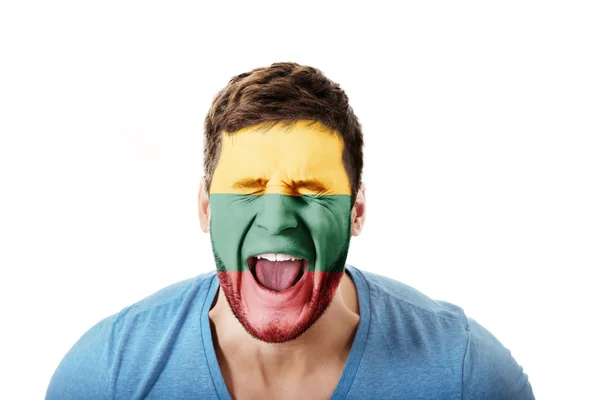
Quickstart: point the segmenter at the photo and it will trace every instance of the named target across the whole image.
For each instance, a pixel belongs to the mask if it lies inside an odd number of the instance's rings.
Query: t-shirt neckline
[[[370,305],[368,287],[364,277],[359,270],[350,265],[346,265],[346,269],[353,281],[357,290],[360,318],[354,340],[340,379],[331,397],[332,400],[345,399],[352,385],[365,349],[370,323]],[[228,391],[217,360],[212,338],[212,334],[208,315],[219,287],[218,277],[215,273],[210,282],[210,286],[205,298],[201,316],[201,332],[205,355],[210,375],[219,399],[224,400],[232,400]]]

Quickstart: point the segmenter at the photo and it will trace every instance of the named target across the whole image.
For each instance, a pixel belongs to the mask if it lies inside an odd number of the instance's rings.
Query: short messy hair
[[[289,62],[283,62],[252,70],[233,77],[226,86],[215,97],[205,119],[204,130],[204,159],[205,183],[208,191],[220,155],[222,132],[232,133],[241,129],[253,126],[280,122],[289,123],[301,120],[317,121],[324,126],[339,133],[344,143],[342,159],[351,186],[352,200],[355,199],[361,184],[363,164],[363,134],[358,120],[349,104],[348,97],[338,84],[330,80],[318,69]]]

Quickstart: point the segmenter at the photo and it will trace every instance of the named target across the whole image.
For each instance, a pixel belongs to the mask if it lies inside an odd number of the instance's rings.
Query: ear
[[[363,228],[365,222],[366,214],[366,204],[365,187],[362,183],[358,192],[356,198],[351,214],[351,226],[352,236],[358,236],[361,232]]]
[[[203,232],[208,233],[210,224],[210,207],[208,189],[205,183],[205,178],[204,175],[201,179],[198,196],[198,208],[200,223],[201,228]]]

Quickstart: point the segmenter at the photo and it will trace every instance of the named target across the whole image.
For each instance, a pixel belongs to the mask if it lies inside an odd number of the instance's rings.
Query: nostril
[[[297,228],[298,224],[296,217],[291,213],[285,215],[273,215],[260,217],[259,215],[256,220],[256,224],[260,227],[272,234],[279,234],[286,230]]]

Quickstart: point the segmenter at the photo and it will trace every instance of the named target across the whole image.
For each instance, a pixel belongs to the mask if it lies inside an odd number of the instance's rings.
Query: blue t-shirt
[[[346,266],[358,292],[360,320],[344,370],[331,399],[430,399],[441,400],[492,399],[528,400],[534,398],[527,376],[505,347],[490,333],[474,321],[466,317],[461,308],[445,302],[435,301],[412,288],[394,280]],[[63,359],[53,376],[46,394],[46,400],[89,399],[230,399],[214,350],[208,314],[219,287],[218,277],[212,272],[170,286],[100,322],[84,334]]]

